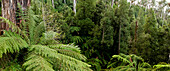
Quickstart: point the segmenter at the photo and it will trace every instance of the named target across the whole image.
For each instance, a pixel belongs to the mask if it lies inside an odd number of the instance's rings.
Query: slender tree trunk
[[[64,0],[65,5],[66,4],[66,0]]]
[[[55,8],[54,1],[55,0],[52,0],[52,4],[53,8]]]
[[[136,44],[137,36],[137,32],[138,26],[138,22],[136,20],[135,32],[135,42]]]
[[[115,0],[112,0],[112,4],[111,6],[113,9],[114,1]]]
[[[168,63],[170,63],[170,52],[169,54],[169,58]]]
[[[119,35],[119,43],[118,50],[118,54],[120,54],[120,47],[121,35],[121,25],[120,23]]]
[[[76,2],[78,1],[74,0],[73,6],[73,10],[74,10],[76,16]]]
[[[102,43],[104,43],[104,39],[105,27],[103,27],[103,31],[102,38]]]

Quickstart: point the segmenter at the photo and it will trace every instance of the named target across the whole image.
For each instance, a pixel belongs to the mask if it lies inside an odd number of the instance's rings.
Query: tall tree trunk
[[[112,0],[112,4],[111,6],[113,9],[114,0]]]
[[[78,1],[74,0],[73,6],[73,10],[74,10],[76,16],[76,2]]]
[[[55,0],[52,0],[52,4],[53,8],[55,8],[54,1]]]
[[[15,24],[17,23],[16,16],[17,7],[17,3],[20,3],[22,7],[23,10],[26,10],[27,6],[30,6],[30,2],[31,4],[30,0],[2,0],[1,4],[2,6],[2,17],[3,17],[9,20]],[[2,29],[5,30],[9,30],[10,28],[8,24],[6,23],[2,23],[0,24],[1,26],[1,31]]]
[[[137,32],[138,26],[138,22],[136,20],[135,32],[135,42],[136,44],[137,36]]]
[[[6,18],[16,24],[16,15],[17,5],[17,1],[15,0],[2,0],[1,4],[2,2],[1,6],[2,4],[2,17]],[[9,25],[6,23],[1,23],[2,27],[2,29],[9,30]]]
[[[121,25],[120,23],[119,34],[119,43],[118,50],[118,54],[120,54],[120,47],[121,35]]]
[[[26,11],[24,10],[26,10],[29,5],[30,7],[30,2],[32,1],[29,0],[17,0],[17,4],[18,3],[22,6],[22,10]]]
[[[65,5],[66,4],[66,0],[64,0]]]
[[[105,27],[103,25],[103,30],[102,39],[102,43],[104,43],[104,39]]]

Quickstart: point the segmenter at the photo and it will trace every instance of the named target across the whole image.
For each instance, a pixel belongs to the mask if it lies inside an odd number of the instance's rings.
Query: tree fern
[[[120,55],[113,55],[111,60],[114,60],[115,58],[119,60],[117,61],[121,61],[122,64],[121,65],[116,67],[117,68],[111,68],[111,70],[118,71],[139,71],[148,70],[146,69],[151,68],[150,64],[149,64],[145,62],[144,61],[142,58],[133,54],[129,55],[127,55],[120,53]],[[110,63],[108,66],[108,68],[113,66],[114,65],[115,65],[120,62],[113,62],[115,63]]]
[[[61,44],[56,44],[58,45],[49,45],[50,48],[55,48],[59,49],[70,50],[75,52],[80,53],[80,48],[77,47],[79,46],[74,46],[74,44],[69,44],[65,45]]]
[[[0,46],[0,57],[2,57],[2,54],[5,53],[9,52],[11,53],[15,52],[19,52],[21,48],[27,47],[28,51],[28,55],[26,57],[25,55],[26,61],[23,65],[26,71],[52,71],[56,70],[65,71],[91,71],[90,66],[90,65],[84,62],[82,62],[86,60],[86,57],[79,52],[81,52],[77,46],[73,46],[73,44],[69,45],[59,44],[53,36],[50,35],[52,35],[57,36],[55,35],[63,36],[59,33],[63,32],[59,29],[61,28],[55,25],[59,25],[60,22],[62,25],[62,21],[58,21],[53,22],[55,29],[60,31],[58,31],[50,30],[53,32],[50,32],[42,28],[46,28],[47,27],[43,25],[46,24],[42,22],[43,20],[41,8],[42,6],[42,2],[38,0],[32,0],[31,3],[32,6],[29,7],[27,12],[24,14],[26,15],[23,22],[20,24],[23,26],[19,27],[15,24],[6,19],[2,17],[0,17],[0,19],[2,19],[12,27],[12,32],[8,31],[4,31],[7,33],[4,35],[2,35],[6,37],[0,37],[0,42],[2,42]],[[52,22],[51,20],[47,20],[54,17],[52,16],[45,20],[47,22]],[[44,42],[49,42],[45,44],[40,43],[43,41]],[[48,12],[48,8],[44,11]],[[59,15],[61,14],[57,14],[55,15]],[[44,38],[44,34],[46,38]]]
[[[0,37],[0,58],[2,57],[3,53],[7,54],[5,53],[10,53],[19,52],[21,48],[22,50],[24,47],[28,47],[28,45],[23,39],[15,37]]]
[[[53,64],[51,65],[56,65],[56,64],[58,65],[63,64],[64,67],[58,68],[61,70],[67,68],[70,70],[75,70],[84,71],[89,70],[91,69],[87,68],[91,66],[85,63],[70,56],[68,56],[64,54],[58,53],[58,51],[54,49],[52,49],[46,46],[40,45],[34,45],[30,47],[29,50],[31,53],[29,57],[28,55],[28,61],[26,61],[23,65],[27,67],[28,67],[30,68],[25,68],[29,70],[37,68],[36,64],[34,65],[36,66],[31,66],[33,65],[28,63],[35,63],[34,60],[35,62],[35,54],[41,56],[45,58],[47,58],[46,62],[47,61],[49,61]],[[55,66],[58,67],[60,66]],[[33,55],[34,57],[32,57]],[[58,62],[55,62],[56,61]]]
[[[163,64],[158,64],[153,66],[153,70],[156,70],[154,71],[159,70],[161,71],[162,70],[168,70],[166,71],[170,70],[170,64],[165,64],[167,63]]]
[[[159,68],[166,67],[170,67],[170,64],[163,65],[159,64],[158,65],[154,65],[153,68]]]
[[[76,48],[78,47],[71,45],[67,45],[60,44],[56,45],[50,45],[49,47],[57,51],[57,52],[71,57],[76,58],[76,59],[85,61],[87,59],[84,55],[80,54],[80,52],[79,48]]]
[[[53,67],[50,62],[46,61],[48,60],[43,57],[39,55],[35,54],[32,53],[27,59],[28,61],[23,64],[26,68],[27,71],[31,70],[32,71],[54,71]]]

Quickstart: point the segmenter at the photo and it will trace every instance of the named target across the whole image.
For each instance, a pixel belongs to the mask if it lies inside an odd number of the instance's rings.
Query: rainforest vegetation
[[[154,0],[100,0],[0,0],[1,7],[0,14],[0,71],[170,71],[170,4],[166,0],[162,0],[158,2]]]

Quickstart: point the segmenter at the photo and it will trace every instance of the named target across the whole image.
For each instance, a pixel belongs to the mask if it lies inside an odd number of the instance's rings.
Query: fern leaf
[[[163,65],[159,64],[158,65],[154,65],[153,68],[159,68],[166,67],[170,67],[170,64]]]
[[[123,56],[118,55],[114,55],[111,57],[116,58],[117,58],[117,59],[122,61],[126,63],[129,63],[130,65],[131,62],[125,58],[121,57]]]
[[[45,58],[39,55],[34,54],[32,53],[27,60],[29,61],[27,61],[22,65],[25,66],[27,71],[31,70],[34,71],[54,71],[52,67],[53,67]]]
[[[28,45],[25,41],[20,38],[14,37],[0,37],[0,59],[2,56],[4,52],[6,55],[7,51],[9,53],[19,52],[20,50],[21,49],[25,47],[28,47]]]
[[[59,67],[62,67],[60,69],[62,70],[63,68],[63,70],[67,68],[67,69],[79,71],[84,71],[91,70],[89,67],[91,66],[86,63],[72,57],[68,56],[64,54],[58,53],[58,51],[54,49],[52,49],[46,46],[38,45],[34,45],[30,47],[29,51],[33,52],[34,54],[39,55],[45,58],[48,58],[49,61],[53,61],[54,64],[51,65],[60,65],[60,64],[64,65]],[[32,57],[28,57],[28,59],[30,58]],[[60,66],[56,66],[58,67]],[[34,68],[36,68],[35,66]]]
[[[55,45],[49,45],[50,48],[55,48],[59,49],[70,50],[75,52],[80,53],[80,48],[79,50],[78,46],[74,46],[74,44],[70,44],[66,45],[62,44],[59,44]]]

